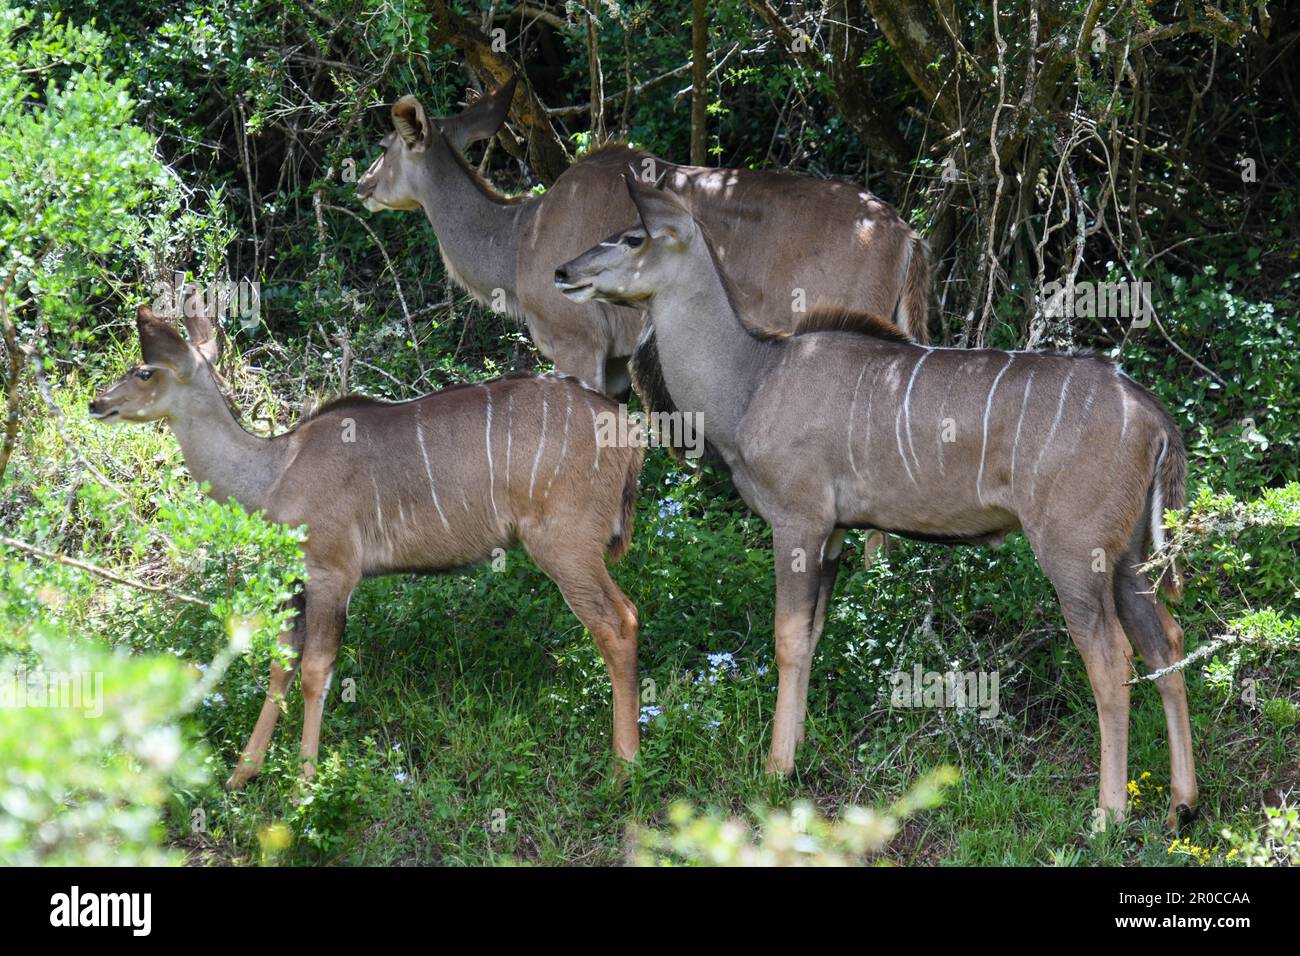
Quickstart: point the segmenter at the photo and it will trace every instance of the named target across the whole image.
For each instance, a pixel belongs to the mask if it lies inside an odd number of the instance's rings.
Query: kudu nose
[[[554,279],[557,284],[566,284],[568,281],[568,274],[566,269],[562,267],[555,269]]]

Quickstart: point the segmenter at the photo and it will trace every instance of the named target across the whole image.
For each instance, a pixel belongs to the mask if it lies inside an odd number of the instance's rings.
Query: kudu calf
[[[640,305],[656,330],[666,386],[680,409],[702,412],[704,435],[726,461],[739,494],[772,525],[776,564],[776,653],[780,686],[767,769],[788,774],[803,730],[810,665],[832,594],[844,529],[868,526],[919,539],[949,543],[996,543],[1009,532],[1023,529],[1059,598],[1071,637],[1083,656],[1097,704],[1101,735],[1100,808],[1107,816],[1125,811],[1131,641],[1151,667],[1162,668],[1182,658],[1182,633],[1140,568],[1151,544],[1163,542],[1163,512],[1184,504],[1185,455],[1179,431],[1160,403],[1111,363],[1097,358],[1035,353],[931,348],[909,343],[888,322],[855,312],[817,312],[790,336],[762,333],[739,310],[708,233],[676,196],[628,181],[641,221],[556,270],[555,284],[570,297]],[[1193,814],[1198,800],[1185,688],[1181,671],[1157,680],[1167,719],[1172,774],[1170,823]],[[1178,580],[1170,574],[1163,585],[1173,596]]]
[[[654,349],[653,341],[637,342],[643,330],[642,310],[606,302],[576,302],[557,293],[551,280],[555,264],[580,253],[636,216],[622,183],[623,173],[662,180],[673,190],[689,197],[698,218],[711,230],[716,250],[752,320],[777,331],[793,328],[803,311],[821,302],[847,305],[890,317],[917,340],[925,342],[929,289],[929,261],[925,242],[886,204],[859,186],[786,173],[674,165],[639,149],[614,144],[594,151],[575,163],[544,194],[508,198],[495,190],[467,164],[461,152],[468,143],[494,135],[506,118],[515,88],[514,80],[450,118],[431,118],[415,96],[404,96],[392,106],[393,130],[381,141],[383,152],[357,183],[357,192],[367,209],[422,210],[436,233],[442,258],[452,278],[479,300],[525,322],[536,347],[562,371],[607,394],[621,396],[628,387],[627,357]],[[654,402],[638,384],[643,400]]]
[[[245,432],[226,403],[213,368],[217,346],[206,316],[188,316],[189,342],[143,306],[136,319],[144,362],[91,402],[90,412],[99,421],[165,421],[177,437],[190,472],[219,501],[232,499],[276,522],[309,527],[304,550],[307,575],[294,629],[280,637],[293,651],[293,667],[273,664],[266,702],[229,787],[239,788],[261,768],[284,696],[296,668],[301,667],[305,715],[301,748],[307,778],[314,774],[324,701],[343,631],[350,594],[363,576],[454,569],[487,559],[494,551],[520,540],[534,562],[558,586],[570,608],[589,629],[605,661],[613,686],[613,746],[618,756],[631,761],[638,750],[637,611],[608,575],[604,557],[619,558],[629,546],[642,452],[638,447],[600,447],[596,416],[618,411],[611,401],[564,377],[516,377],[451,388],[397,405],[350,395],[325,406],[288,433],[264,439]]]

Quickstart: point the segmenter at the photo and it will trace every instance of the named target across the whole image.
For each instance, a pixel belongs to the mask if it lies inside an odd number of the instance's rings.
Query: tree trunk
[[[510,114],[528,139],[522,148],[508,136],[500,137],[503,147],[513,156],[526,162],[539,180],[548,185],[558,178],[572,162],[572,158],[552,123],[544,105],[538,100],[522,67],[504,50],[494,49],[492,39],[482,31],[476,22],[458,13],[444,0],[429,0],[428,7],[434,18],[434,30],[430,39],[434,49],[445,44],[452,45],[481,77],[491,77],[491,86],[499,86],[513,76],[519,81]]]
[[[707,164],[707,125],[706,94],[708,46],[707,12],[704,0],[693,0],[692,37],[692,105],[690,159],[691,165],[702,166]]]
[[[599,51],[599,40],[596,16],[588,12],[587,17],[587,36],[590,85],[590,147],[595,148],[605,141],[603,74]]]

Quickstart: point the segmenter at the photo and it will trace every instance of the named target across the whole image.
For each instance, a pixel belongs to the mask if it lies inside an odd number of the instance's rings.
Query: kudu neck
[[[445,142],[435,142],[427,153],[420,177],[420,203],[437,237],[443,256],[455,273],[455,277],[481,299],[491,303],[498,288],[513,298],[516,292],[517,278],[516,256],[523,218],[533,204],[532,200],[518,201],[495,195]]]
[[[168,424],[181,447],[187,468],[197,482],[209,484],[209,495],[220,503],[235,499],[248,512],[266,509],[270,491],[280,474],[285,447],[284,443],[250,434],[239,424],[208,369],[200,369],[189,385],[177,411],[168,417]]]
[[[735,445],[740,422],[756,387],[779,359],[774,343],[757,339],[743,325],[711,255],[703,248],[700,255],[693,255],[675,272],[673,282],[656,293],[650,304],[650,320],[654,323],[664,381],[676,407],[684,412],[701,412],[704,436],[724,453]]]

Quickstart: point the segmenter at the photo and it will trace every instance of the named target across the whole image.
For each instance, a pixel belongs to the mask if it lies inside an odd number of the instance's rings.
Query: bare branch
[[[123,585],[142,591],[161,595],[186,604],[202,607],[210,611],[215,608],[212,604],[204,600],[172,589],[162,585],[151,585],[134,579],[123,577],[98,566],[69,556],[60,552],[53,552],[7,536],[0,535],[0,544],[41,559],[80,570],[91,574],[113,583]]]

